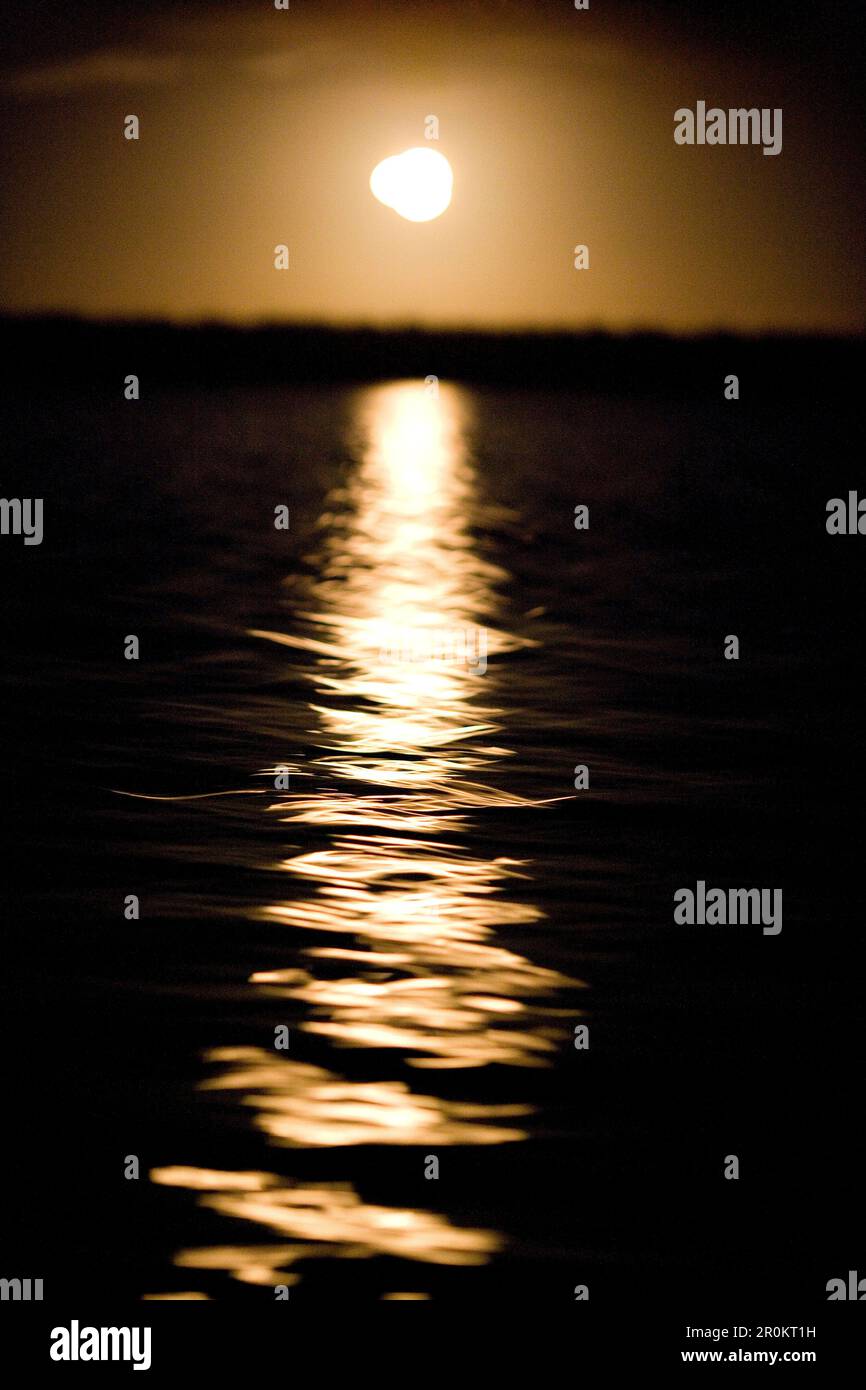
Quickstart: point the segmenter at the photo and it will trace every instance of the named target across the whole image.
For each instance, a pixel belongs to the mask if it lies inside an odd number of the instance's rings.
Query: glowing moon
[[[374,169],[370,177],[370,188],[376,198],[404,218],[414,222],[429,221],[441,215],[451,203],[453,176],[449,161],[437,151],[422,147],[414,147],[380,162]]]

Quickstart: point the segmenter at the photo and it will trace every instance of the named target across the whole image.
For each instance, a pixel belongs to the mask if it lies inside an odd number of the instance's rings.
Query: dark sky
[[[650,6],[593,0],[585,13],[570,3],[318,3],[294,0],[286,13],[270,3],[48,4],[7,5],[1,19],[3,301],[11,310],[70,310],[87,314],[534,326],[863,330],[863,101],[859,93],[860,15],[854,5],[657,3]],[[371,197],[369,172],[385,156],[428,143],[452,162],[453,203],[438,220],[420,224],[405,221]],[[776,158],[753,146],[677,146],[673,112],[701,101],[709,106],[783,109],[783,148]],[[140,117],[140,140],[123,139],[124,116]],[[589,247],[589,269],[574,270],[574,246]],[[289,246],[289,270],[273,268],[277,244]],[[439,118],[439,141],[425,142],[425,117]]]

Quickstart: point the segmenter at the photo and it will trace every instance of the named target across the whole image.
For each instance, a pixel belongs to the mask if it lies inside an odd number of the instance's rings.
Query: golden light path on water
[[[257,914],[297,935],[291,967],[253,972],[250,984],[289,1004],[294,1027],[328,1047],[328,1067],[258,1047],[215,1048],[206,1057],[218,1070],[202,1087],[236,1094],[271,1145],[349,1150],[359,1145],[491,1145],[523,1139],[527,1107],[452,1100],[399,1076],[481,1068],[494,1062],[511,1068],[542,1067],[562,1044],[564,1027],[555,991],[574,983],[497,943],[498,930],[530,929],[544,914],[536,907],[508,899],[508,887],[527,875],[523,864],[506,856],[482,858],[467,832],[479,817],[533,804],[485,781],[510,753],[500,740],[499,657],[529,644],[500,625],[507,573],[478,553],[471,528],[485,519],[465,438],[470,399],[456,388],[401,381],[359,392],[352,445],[356,464],[321,518],[322,547],[293,607],[293,634],[258,631],[253,635],[297,652],[311,689],[312,742],[321,750],[308,766],[315,791],[287,794],[268,809],[286,823],[310,826],[324,846],[295,854],[280,864],[295,891]],[[280,1176],[176,1167],[153,1170],[154,1181],[201,1192],[204,1205],[277,1235],[279,1244],[188,1249],[176,1257],[182,1267],[226,1271],[243,1282],[267,1286],[296,1282],[305,1259],[393,1256],[444,1264],[484,1263],[503,1243],[497,1232],[459,1227],[433,1212],[368,1205],[349,1183],[295,1184]],[[371,1073],[395,1059],[388,1074],[360,1080],[342,1074],[342,1049],[369,1049]]]

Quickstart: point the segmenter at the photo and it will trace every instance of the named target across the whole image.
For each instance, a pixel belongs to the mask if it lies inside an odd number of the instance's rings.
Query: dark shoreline
[[[739,376],[741,397],[762,405],[812,394],[823,399],[847,395],[858,378],[866,338],[772,334],[754,336],[722,333],[685,337],[656,333],[488,332],[407,328],[339,327],[312,324],[184,325],[158,321],[87,320],[68,316],[0,317],[0,343],[6,348],[4,372],[7,382],[57,387],[85,382],[113,384],[128,372],[159,386],[188,385],[210,386],[363,381],[434,376],[480,384],[574,389],[578,393],[722,400],[726,375]]]

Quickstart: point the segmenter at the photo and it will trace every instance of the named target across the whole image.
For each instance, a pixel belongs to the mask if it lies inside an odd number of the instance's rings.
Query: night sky
[[[231,4],[13,4],[2,16],[2,290],[7,312],[69,311],[89,316],[529,327],[862,331],[865,277],[851,256],[863,218],[862,105],[850,59],[859,19],[830,5],[663,4],[649,7],[596,0],[582,13],[569,4],[316,4],[293,0],[289,11],[239,0]],[[372,198],[367,180],[378,160],[424,141],[426,116],[439,118],[438,148],[454,166],[454,202],[441,219],[421,225],[403,221]],[[783,109],[783,149],[767,158],[759,146],[680,147],[674,142],[674,112],[702,100],[709,106]],[[289,246],[290,269],[274,270],[274,246]],[[123,138],[126,115],[140,117],[140,140]],[[577,244],[589,247],[589,270],[574,270]]]

